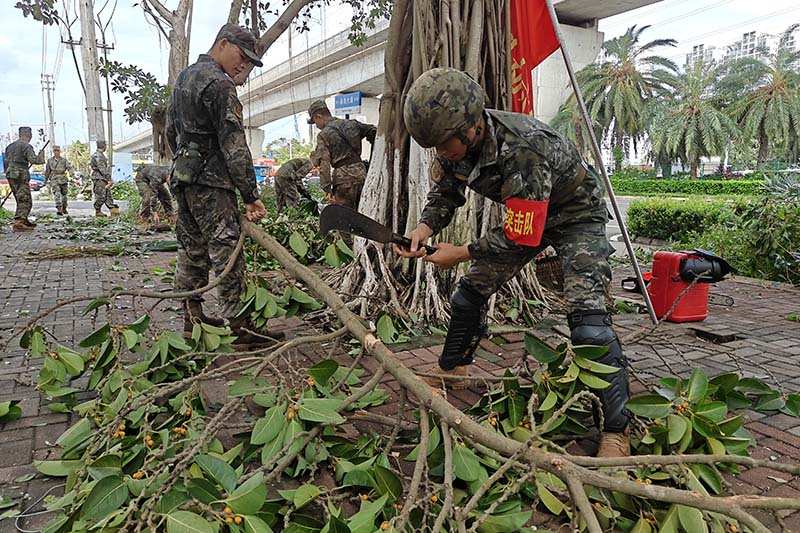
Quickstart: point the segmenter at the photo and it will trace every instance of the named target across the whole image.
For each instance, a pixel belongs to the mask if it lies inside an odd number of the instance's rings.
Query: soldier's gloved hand
[[[258,222],[266,215],[266,211],[265,207],[260,199],[253,202],[246,205],[246,215],[249,221],[254,222]]]
[[[395,244],[393,246],[394,252],[403,257],[412,258],[423,257],[426,253],[425,248],[421,246],[426,242],[429,237],[433,235],[433,230],[426,224],[420,223],[415,229],[405,235],[408,238],[412,241],[409,249],[403,248]]]
[[[430,262],[442,269],[449,269],[457,265],[462,262],[469,261],[471,258],[467,246],[458,246],[448,243],[437,243],[434,247],[438,250],[433,254],[425,257],[424,261]]]

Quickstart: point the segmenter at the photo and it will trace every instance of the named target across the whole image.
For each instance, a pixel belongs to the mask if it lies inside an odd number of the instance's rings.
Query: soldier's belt
[[[345,159],[334,164],[332,164],[332,169],[338,169],[342,167],[354,164],[359,163],[363,164],[363,161],[358,157],[353,156]]]

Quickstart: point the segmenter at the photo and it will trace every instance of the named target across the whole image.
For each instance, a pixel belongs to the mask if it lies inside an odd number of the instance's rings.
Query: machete
[[[336,230],[381,243],[393,243],[405,248],[410,249],[412,243],[410,239],[393,232],[387,227],[364,215],[345,206],[337,204],[330,204],[323,209],[320,216],[320,231],[324,234],[332,230]],[[437,249],[428,245],[423,245],[429,255],[435,253]]]

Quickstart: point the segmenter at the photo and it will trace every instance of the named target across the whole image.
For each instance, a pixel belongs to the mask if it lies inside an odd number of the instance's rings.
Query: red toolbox
[[[657,251],[654,256],[652,270],[652,279],[647,287],[656,314],[659,319],[665,316],[675,304],[674,310],[665,320],[673,322],[680,322],[703,321],[707,316],[709,282],[697,282],[681,299],[681,296],[692,283],[691,278],[687,280],[685,276],[687,261],[700,260],[702,256],[693,252],[673,252]]]

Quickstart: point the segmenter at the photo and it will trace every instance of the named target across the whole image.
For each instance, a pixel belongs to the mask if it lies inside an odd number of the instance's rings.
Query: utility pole
[[[52,93],[55,88],[55,86],[52,75],[42,74],[41,78],[42,88],[46,93],[48,109],[48,138],[51,143],[48,147],[48,152],[51,156],[53,153],[53,146],[55,142],[55,126],[54,113],[52,101]]]
[[[91,152],[95,149],[97,140],[106,140],[103,118],[103,113],[99,75],[99,63],[97,53],[97,45],[95,33],[94,11],[93,0],[79,0],[79,9],[81,25],[81,53],[85,82],[85,97],[87,108],[87,122]]]
[[[113,166],[114,151],[113,146],[113,119],[111,97],[111,89],[108,75],[104,76],[105,80],[107,101],[106,106],[107,115],[108,133],[107,147],[109,168]],[[104,26],[100,22],[98,16],[98,26],[101,32],[102,43],[98,43],[97,46],[103,50],[104,60],[108,64],[108,50],[113,50],[113,45],[108,45],[106,41],[105,30]]]

